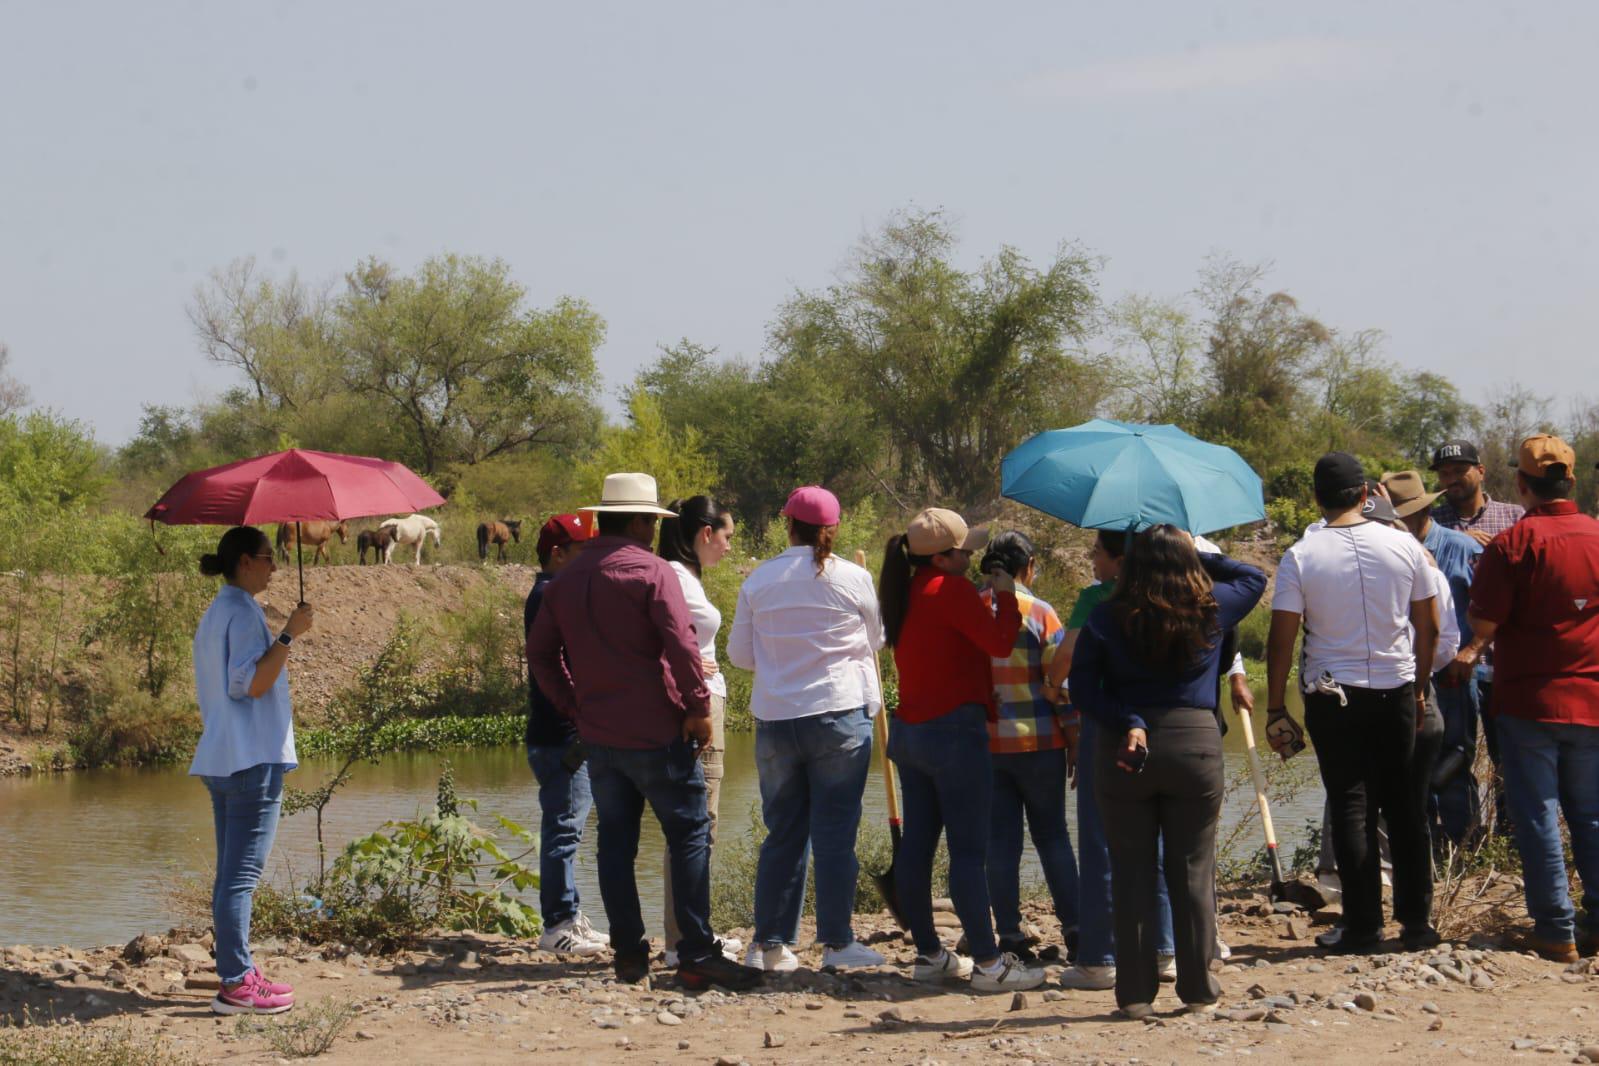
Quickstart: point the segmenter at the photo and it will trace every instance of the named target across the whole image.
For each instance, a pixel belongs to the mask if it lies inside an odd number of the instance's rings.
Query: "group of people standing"
[[[751,944],[717,937],[710,922],[710,865],[723,767],[726,685],[715,651],[723,620],[702,582],[732,548],[733,515],[706,495],[661,505],[651,476],[611,474],[598,505],[548,519],[537,536],[540,571],[524,611],[531,687],[526,752],[540,792],[542,949],[583,957],[609,950],[619,981],[642,981],[652,962],[634,873],[643,813],[648,805],[665,834],[665,955],[686,988],[753,988],[767,972],[794,971],[809,860],[814,860],[816,931],[826,968],[884,965],[885,958],[854,935],[855,842],[883,696],[877,654],[891,646],[900,687],[886,746],[903,788],[903,834],[894,865],[894,896],[917,949],[912,977],[994,991],[1035,988],[1045,976],[1021,923],[1018,876],[1025,830],[1032,836],[1062,929],[1066,988],[1112,989],[1124,1015],[1147,1017],[1161,981],[1171,979],[1189,1011],[1210,1012],[1218,1001],[1215,845],[1223,788],[1222,687],[1253,703],[1231,633],[1265,594],[1267,575],[1174,526],[1098,534],[1091,557],[1097,583],[1082,591],[1066,622],[1030,589],[1040,562],[1024,534],[988,535],[941,507],[922,510],[886,546],[878,578],[834,553],[840,502],[821,486],[796,488],[783,509],[789,548],[745,577],[725,644],[730,662],[755,674],[751,698],[763,823]],[[1375,951],[1382,933],[1379,821],[1386,821],[1398,918],[1407,947],[1437,942],[1431,923],[1430,824],[1463,841],[1481,822],[1471,769],[1481,708],[1493,697],[1489,746],[1502,768],[1539,952],[1566,961],[1599,946],[1599,525],[1570,503],[1574,455],[1555,437],[1524,441],[1516,479],[1525,515],[1482,494],[1482,466],[1469,442],[1446,442],[1435,456],[1444,505],[1413,470],[1370,481],[1354,458],[1333,452],[1316,464],[1314,493],[1324,516],[1281,561],[1268,647],[1268,742],[1286,759],[1306,746],[1285,702],[1295,645],[1303,630],[1299,680],[1330,809],[1325,829],[1344,902],[1344,924],[1318,940],[1329,952]],[[274,637],[256,600],[276,568],[265,536],[240,526],[200,566],[227,581],[195,635],[195,666],[204,730],[193,768],[213,794],[219,863],[213,905],[222,1013],[274,1013],[293,1006],[292,988],[266,979],[248,955],[249,905],[274,833],[284,773],[296,764],[284,661],[314,615],[302,604]],[[609,934],[584,916],[573,868],[590,810],[597,811],[597,871]],[[950,896],[964,936],[947,946],[933,918],[932,876],[939,837],[948,843]],[[1558,820],[1563,811],[1588,898],[1581,928],[1567,891]],[[1066,824],[1065,792],[1078,789],[1076,854]]]

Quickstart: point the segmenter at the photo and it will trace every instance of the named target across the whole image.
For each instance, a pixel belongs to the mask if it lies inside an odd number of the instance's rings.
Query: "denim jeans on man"
[[[225,985],[241,981],[253,968],[249,939],[253,893],[263,873],[279,821],[285,765],[277,763],[262,763],[226,777],[203,776],[212,801],[217,852],[217,863],[212,900],[212,913],[218,976]]]
[[[1116,962],[1109,848],[1095,792],[1096,772],[1093,759],[1087,755],[1094,751],[1099,727],[1089,715],[1082,715],[1076,787],[1078,826],[1079,898],[1078,919],[1079,931],[1078,964],[1085,966],[1114,966]],[[1162,873],[1156,876],[1156,902],[1158,913],[1157,953],[1163,958],[1173,957],[1175,948],[1169,896]]]
[[[1478,783],[1473,769],[1479,732],[1480,710],[1479,693],[1475,677],[1455,688],[1435,683],[1437,703],[1443,717],[1443,738],[1438,760],[1456,760],[1460,766],[1460,770],[1432,794],[1432,806],[1438,831],[1450,842],[1459,845],[1481,824],[1481,803]],[[1458,750],[1460,754],[1458,759],[1453,755]]]
[[[899,771],[902,792],[903,838],[895,864],[895,890],[919,955],[932,958],[943,949],[934,924],[931,900],[931,874],[939,837],[944,832],[949,856],[949,891],[973,958],[984,962],[998,956],[991,918],[986,875],[987,838],[991,819],[992,786],[986,708],[976,703],[963,705],[939,718],[922,723],[893,720],[887,752]]]
[[[755,943],[760,945],[795,944],[805,894],[807,854],[815,854],[817,942],[839,948],[855,941],[851,925],[858,868],[854,849],[872,752],[872,718],[861,708],[792,719],[756,722],[755,754],[759,777],[763,818],[768,834],[761,846],[755,882]]]
[[[574,773],[563,764],[568,746],[530,745],[526,749],[529,765],[539,785],[538,799],[541,815],[540,844],[540,909],[545,928],[554,927],[574,918],[580,909],[580,896],[575,879],[575,860],[592,804],[589,772],[586,763]]]
[[[673,947],[684,962],[700,962],[717,952],[710,925],[709,826],[703,770],[694,748],[682,738],[662,749],[634,749],[589,745],[587,751],[591,790],[598,815],[597,870],[613,948],[619,954],[648,951],[635,874],[643,811],[647,802],[660,823],[670,856],[675,910],[683,938]]]
[[[990,838],[987,855],[987,881],[998,937],[1002,944],[1023,939],[1021,928],[1019,869],[1024,846],[1023,820],[1029,831],[1064,934],[1078,928],[1078,870],[1066,821],[1065,798],[1067,779],[1066,751],[1059,748],[1041,751],[992,754],[993,795]]]
[[[1557,943],[1571,943],[1580,936],[1599,937],[1599,728],[1572,723],[1540,722],[1499,714],[1496,718],[1512,834],[1522,861],[1527,907],[1537,938]],[[1562,812],[1569,830],[1572,854],[1583,886],[1584,927],[1579,929],[1568,886],[1559,822]]]

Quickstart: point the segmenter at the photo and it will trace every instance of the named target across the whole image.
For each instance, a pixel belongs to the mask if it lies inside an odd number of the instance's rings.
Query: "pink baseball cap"
[[[821,486],[811,485],[794,489],[781,512],[784,516],[816,526],[832,526],[840,523],[841,507],[835,495]]]

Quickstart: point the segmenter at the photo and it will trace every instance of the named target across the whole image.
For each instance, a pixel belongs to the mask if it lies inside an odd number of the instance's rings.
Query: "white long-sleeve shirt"
[[[670,565],[678,577],[690,615],[702,660],[714,661],[716,657],[715,639],[721,625],[722,617],[720,611],[709,599],[699,578],[686,565],[672,560]],[[725,678],[719,671],[706,678],[707,689],[713,694],[725,699],[727,695],[727,686]]]
[[[874,715],[883,703],[873,656],[885,643],[877,597],[870,573],[849,561],[830,556],[818,575],[811,547],[793,547],[756,568],[742,584],[727,647],[728,659],[736,666],[756,673],[750,707],[756,720],[779,721],[864,707]]]

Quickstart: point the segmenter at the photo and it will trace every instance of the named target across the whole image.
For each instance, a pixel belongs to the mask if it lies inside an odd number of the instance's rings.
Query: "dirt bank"
[[[1353,959],[1321,958],[1308,937],[1332,920],[1256,915],[1260,901],[1238,901],[1241,911],[1222,915],[1234,958],[1220,969],[1222,1012],[1212,1019],[1185,1015],[1165,985],[1153,1020],[1139,1023],[1115,1018],[1112,992],[1063,992],[1051,983],[1019,997],[970,995],[959,985],[932,989],[907,980],[912,949],[884,917],[857,920],[857,933],[888,955],[890,967],[844,976],[822,973],[815,948],[802,952],[802,969],[748,995],[686,994],[658,961],[649,986],[619,986],[611,978],[607,959],[568,963],[502,938],[456,936],[431,941],[420,951],[384,958],[277,943],[261,945],[258,960],[269,974],[295,984],[301,1013],[332,998],[347,1001],[361,1011],[321,1061],[331,1063],[526,1062],[531,1052],[542,1062],[751,1063],[878,1061],[885,1063],[1159,1063],[1244,1058],[1251,1062],[1410,1063],[1581,1061],[1582,1049],[1599,1045],[1599,967],[1554,965],[1483,940],[1409,954]],[[265,1037],[207,1013],[213,971],[204,942],[149,938],[135,945],[92,952],[19,948],[0,951],[0,1021],[31,1012],[132,1029],[141,1043],[158,1036],[193,1061],[282,1062]],[[1054,919],[1035,909],[1030,916],[1049,943],[1059,943]]]

